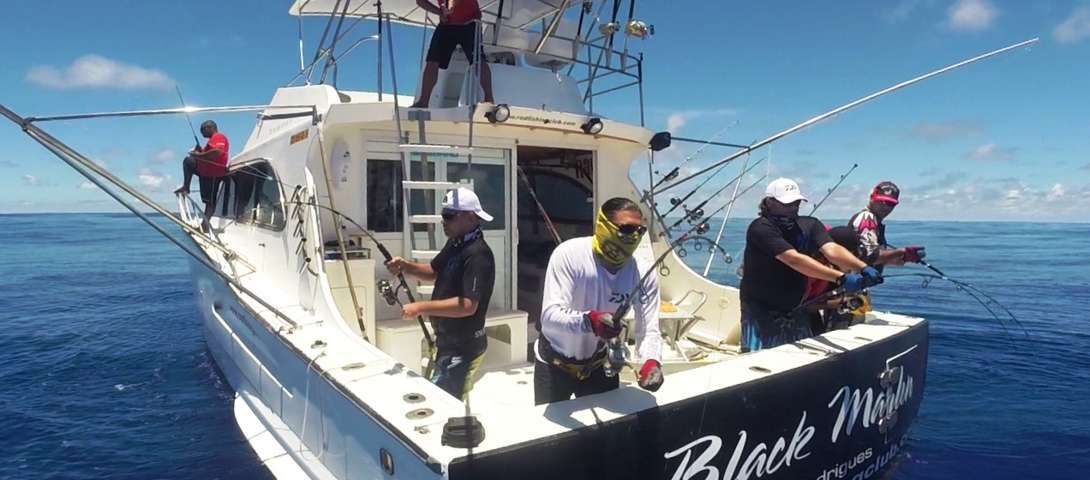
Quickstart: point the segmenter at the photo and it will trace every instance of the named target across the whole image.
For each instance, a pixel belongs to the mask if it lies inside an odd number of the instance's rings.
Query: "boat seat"
[[[695,314],[706,302],[708,297],[706,293],[694,290],[689,290],[676,301],[662,300],[659,315],[660,330],[664,341],[678,352],[681,356],[687,360],[684,349],[679,346],[678,342],[683,339],[701,318]],[[626,315],[624,319],[631,327],[631,323],[634,319],[634,313],[630,310]],[[628,328],[627,332],[633,332],[632,328]]]
[[[485,331],[489,341],[483,364],[484,367],[499,367],[525,363],[527,352],[527,335],[528,313],[520,310],[491,310],[486,314]],[[419,373],[421,361],[425,350],[423,335],[416,319],[379,319],[376,326],[377,346],[402,364]]]

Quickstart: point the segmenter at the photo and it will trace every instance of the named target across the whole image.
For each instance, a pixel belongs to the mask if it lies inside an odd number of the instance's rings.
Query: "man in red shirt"
[[[438,79],[438,70],[448,68],[452,56],[456,47],[460,45],[470,65],[474,65],[474,51],[478,51],[481,59],[480,68],[480,81],[484,94],[484,102],[494,103],[490,70],[487,62],[483,61],[484,55],[478,36],[478,22],[481,18],[481,11],[477,0],[438,0],[438,6],[427,0],[417,0],[417,4],[421,9],[439,16],[439,22],[432,37],[426,59],[426,64],[422,77],[420,95],[410,108],[427,108],[432,91]]]
[[[226,136],[218,131],[218,127],[214,121],[209,120],[202,123],[200,128],[202,136],[209,139],[203,148],[191,150],[183,162],[183,184],[174,193],[188,194],[190,190],[191,179],[194,173],[198,176],[202,201],[205,205],[204,215],[206,219],[211,217],[214,211],[217,192],[222,179],[226,175],[229,156],[229,142]]]

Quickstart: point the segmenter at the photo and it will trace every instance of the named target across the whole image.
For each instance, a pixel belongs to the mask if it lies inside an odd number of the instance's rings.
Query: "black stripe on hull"
[[[454,480],[478,479],[650,479],[683,480],[806,479],[827,480],[879,478],[901,451],[903,438],[917,413],[923,397],[928,353],[928,326],[926,320],[892,337],[782,373],[588,427],[519,445],[456,459],[450,466],[449,477]]]

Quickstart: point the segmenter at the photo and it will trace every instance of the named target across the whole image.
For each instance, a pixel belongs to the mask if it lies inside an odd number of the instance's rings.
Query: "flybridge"
[[[577,103],[585,104],[585,111],[592,111],[595,97],[634,87],[638,87],[643,125],[642,54],[638,50],[638,42],[651,36],[654,28],[636,17],[635,2],[628,2],[624,9],[620,0],[595,0],[546,2],[538,0],[481,0],[482,19],[477,23],[486,60],[495,69],[546,70]],[[421,41],[426,40],[428,27],[434,27],[439,19],[417,6],[416,0],[297,0],[290,8],[289,13],[299,17],[299,54],[300,72],[288,85],[302,80],[309,85],[320,63],[324,63],[318,83],[331,83],[336,86],[336,63],[365,42],[375,41],[378,54],[378,91],[382,92],[384,43],[394,44],[394,36],[384,32],[393,23],[423,27]],[[303,25],[301,17],[327,17],[318,46],[309,60],[304,56]],[[355,28],[364,20],[376,21],[378,34],[356,32]],[[548,85],[536,85],[522,74],[511,73],[525,89],[538,90]],[[558,106],[547,104],[546,109],[574,112],[571,105]],[[390,70],[395,61],[390,48]],[[419,45],[415,39],[405,45]]]

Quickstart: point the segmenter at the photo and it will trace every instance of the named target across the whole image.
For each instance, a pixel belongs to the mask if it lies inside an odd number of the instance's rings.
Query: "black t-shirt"
[[[449,240],[442,250],[431,262],[431,267],[437,273],[432,296],[433,301],[459,297],[469,298],[478,302],[477,310],[471,316],[458,318],[432,317],[432,325],[436,333],[437,346],[441,348],[482,348],[486,343],[484,336],[478,333],[484,329],[485,317],[492,293],[495,276],[494,255],[478,231],[468,240]]]
[[[805,293],[806,277],[774,257],[793,248],[804,255],[815,255],[821,246],[832,241],[822,223],[814,217],[800,216],[797,221],[797,227],[785,230],[769,219],[763,216],[754,220],[747,229],[744,256],[745,271],[741,281],[740,294],[741,300],[745,302],[754,302],[770,310],[786,312],[799,305]]]

